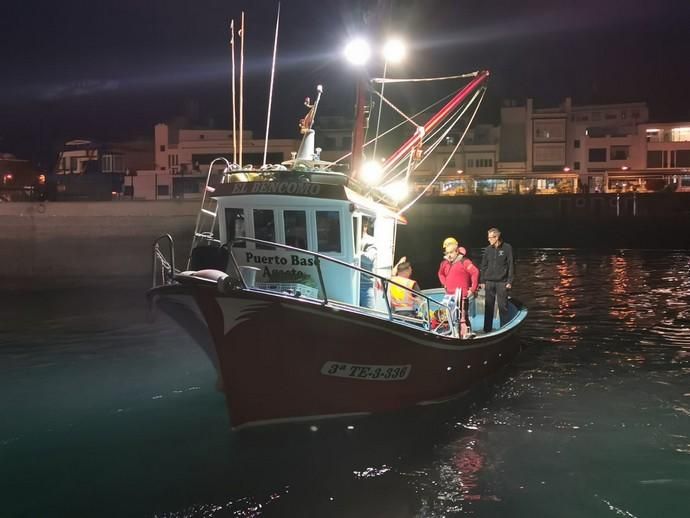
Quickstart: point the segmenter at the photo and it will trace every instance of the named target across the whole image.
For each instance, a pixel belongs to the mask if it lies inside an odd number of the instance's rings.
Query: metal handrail
[[[170,280],[174,278],[176,272],[175,263],[174,242],[172,236],[169,234],[164,234],[155,240],[152,247],[153,256],[152,273],[152,283],[154,288],[158,286],[157,281],[158,267],[159,263],[161,267],[160,272],[162,284],[166,284],[168,280],[166,277],[166,270]],[[167,240],[170,260],[169,261],[161,250],[160,243],[161,240]]]
[[[431,311],[432,303],[437,306],[446,310],[450,316],[452,310],[447,305],[435,300],[421,292],[409,288],[388,278],[382,276],[365,269],[320,253],[299,248],[284,244],[253,238],[244,237],[237,238],[228,243],[231,260],[238,275],[238,279],[245,289],[249,288],[241,274],[240,266],[235,258],[233,250],[236,244],[248,242],[279,248],[302,254],[310,255],[314,257],[320,284],[321,293],[323,293],[323,298],[322,305],[328,305],[328,299],[326,295],[326,290],[320,264],[320,260],[324,260],[364,274],[380,281],[384,289],[384,293],[388,294],[388,286],[392,284],[406,291],[410,292],[416,297],[424,299],[426,307],[426,322],[431,322]],[[394,320],[394,313],[386,295],[385,300],[389,320]],[[453,337],[457,337],[458,333],[456,329],[452,329]]]

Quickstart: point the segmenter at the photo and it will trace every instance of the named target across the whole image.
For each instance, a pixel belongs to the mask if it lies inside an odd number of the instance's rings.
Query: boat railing
[[[153,251],[152,255],[153,259],[152,270],[152,288],[162,285],[169,284],[174,278],[176,271],[175,265],[174,246],[173,237],[169,234],[164,234],[155,240],[153,244]],[[161,244],[167,245],[167,255],[161,248]]]
[[[409,288],[388,278],[344,261],[319,253],[279,243],[246,237],[241,237],[228,243],[230,262],[234,271],[234,275],[228,271],[244,289],[263,291],[280,291],[281,283],[275,283],[276,289],[264,289],[250,284],[242,273],[242,269],[248,267],[239,265],[234,253],[235,247],[241,243],[252,243],[264,247],[277,248],[295,253],[309,256],[313,258],[318,280],[318,296],[314,298],[320,301],[322,305],[328,305],[336,307],[349,306],[365,313],[401,323],[423,328],[444,336],[459,337],[459,331],[455,325],[449,325],[444,327],[432,328],[432,323],[435,315],[439,310],[449,317],[453,310],[450,306],[423,293]],[[324,276],[323,262],[332,264],[356,272],[370,279],[373,285],[378,287],[383,301],[379,300],[378,308],[366,308],[330,297]],[[416,302],[417,311],[415,316],[396,313],[389,300],[389,290],[391,286],[395,286],[410,294]],[[300,292],[297,296],[306,296]]]

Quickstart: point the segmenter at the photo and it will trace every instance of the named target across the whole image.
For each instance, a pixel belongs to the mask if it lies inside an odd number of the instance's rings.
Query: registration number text
[[[321,374],[338,377],[380,381],[392,381],[403,380],[408,377],[411,370],[411,365],[365,365],[344,363],[340,362],[328,361],[322,365]]]

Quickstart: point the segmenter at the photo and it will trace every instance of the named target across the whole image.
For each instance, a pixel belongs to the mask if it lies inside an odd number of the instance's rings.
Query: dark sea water
[[[650,251],[585,251],[520,249],[514,295],[528,305],[531,313],[522,333],[524,351],[508,369],[461,400],[444,405],[379,417],[231,433],[212,367],[200,350],[163,316],[149,324],[143,294],[145,283],[112,280],[87,287],[70,283],[34,291],[6,290],[0,293],[0,517],[243,517],[266,516],[325,517],[690,517],[690,252]]]

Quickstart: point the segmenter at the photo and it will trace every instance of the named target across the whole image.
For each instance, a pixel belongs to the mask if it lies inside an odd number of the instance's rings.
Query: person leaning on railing
[[[392,311],[399,315],[408,316],[416,316],[417,312],[417,308],[421,303],[411,290],[419,291],[419,286],[417,282],[410,278],[412,274],[412,265],[403,256],[393,268],[391,281],[405,287],[406,289],[391,283],[388,290],[389,294],[389,299]]]
[[[469,297],[474,297],[478,289],[479,277],[479,270],[470,259],[466,257],[467,253],[466,249],[460,246],[456,238],[450,237],[443,241],[444,259],[439,266],[438,277],[445,290],[447,295],[454,296],[459,289],[461,294],[461,300],[456,301],[459,307],[462,332],[463,336],[472,332],[469,317]]]

